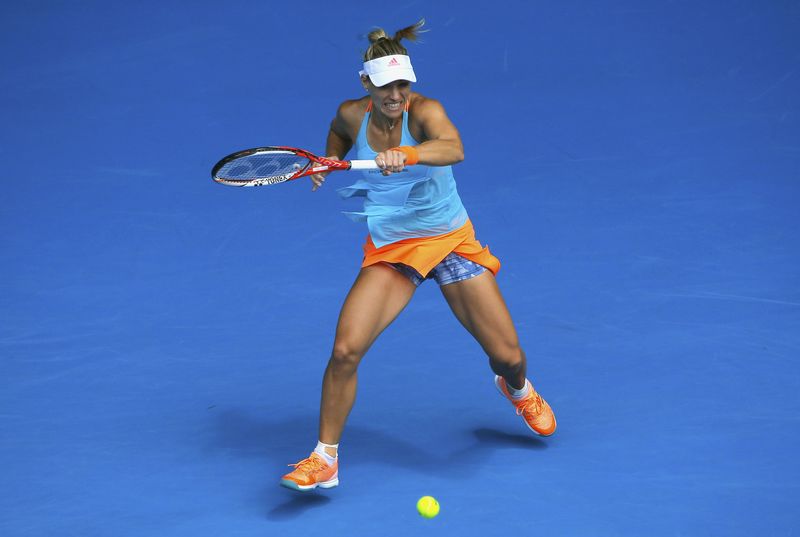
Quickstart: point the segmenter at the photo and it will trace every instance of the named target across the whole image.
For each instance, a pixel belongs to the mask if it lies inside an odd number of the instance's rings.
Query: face
[[[375,86],[368,77],[363,77],[362,82],[369,93],[373,103],[373,109],[378,109],[385,116],[392,118],[401,117],[406,103],[408,101],[411,91],[411,82],[404,80],[398,80],[380,87]]]

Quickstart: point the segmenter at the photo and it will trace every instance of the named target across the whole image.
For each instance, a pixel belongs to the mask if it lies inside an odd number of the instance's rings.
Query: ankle
[[[506,387],[509,393],[513,399],[519,399],[523,398],[528,395],[530,389],[532,389],[526,378],[519,390],[506,381]]]
[[[326,458],[327,461],[330,462],[334,461],[338,456],[338,448],[339,444],[327,444],[319,441],[314,451],[320,455]]]

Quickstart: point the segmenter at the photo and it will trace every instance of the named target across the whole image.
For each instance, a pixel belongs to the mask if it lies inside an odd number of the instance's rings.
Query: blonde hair
[[[363,58],[364,62],[378,58],[391,55],[408,55],[406,48],[399,42],[403,39],[416,42],[420,34],[428,30],[419,30],[425,23],[424,17],[413,25],[397,31],[393,37],[389,37],[383,28],[377,28],[370,32],[367,36],[371,44],[365,52]]]

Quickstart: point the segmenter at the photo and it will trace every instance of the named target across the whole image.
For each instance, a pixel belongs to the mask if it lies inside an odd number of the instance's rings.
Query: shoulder
[[[459,136],[458,131],[447,115],[443,106],[438,100],[426,97],[419,94],[412,94],[409,107],[409,129],[413,137],[421,142],[432,139],[455,138]]]
[[[361,98],[360,99],[348,100],[344,101],[339,106],[335,117],[331,124],[331,129],[340,136],[349,139],[354,140],[360,128],[360,125],[364,117],[367,104],[368,98]]]
[[[365,113],[368,102],[368,97],[357,99],[347,100],[340,104],[337,110],[337,118],[349,124],[356,123],[360,123]]]
[[[443,121],[449,122],[444,107],[441,102],[435,99],[424,96],[415,92],[410,100],[409,109],[409,116],[415,121],[423,124],[436,123]]]

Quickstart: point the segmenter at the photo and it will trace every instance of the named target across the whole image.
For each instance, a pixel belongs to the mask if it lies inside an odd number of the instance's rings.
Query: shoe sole
[[[523,421],[528,428],[535,434],[541,437],[547,437],[552,436],[555,432],[557,427],[557,423],[554,416],[554,428],[552,433],[548,434],[543,434],[533,428],[528,424],[527,420],[523,419]],[[501,377],[497,376],[496,375],[494,383],[498,391],[505,399],[510,401],[510,399],[505,393],[500,385],[500,381]]]
[[[329,489],[339,485],[338,477],[327,481],[304,486],[297,483],[291,480],[283,479],[281,480],[280,484],[285,487],[296,491],[305,492],[313,490],[317,488]]]

